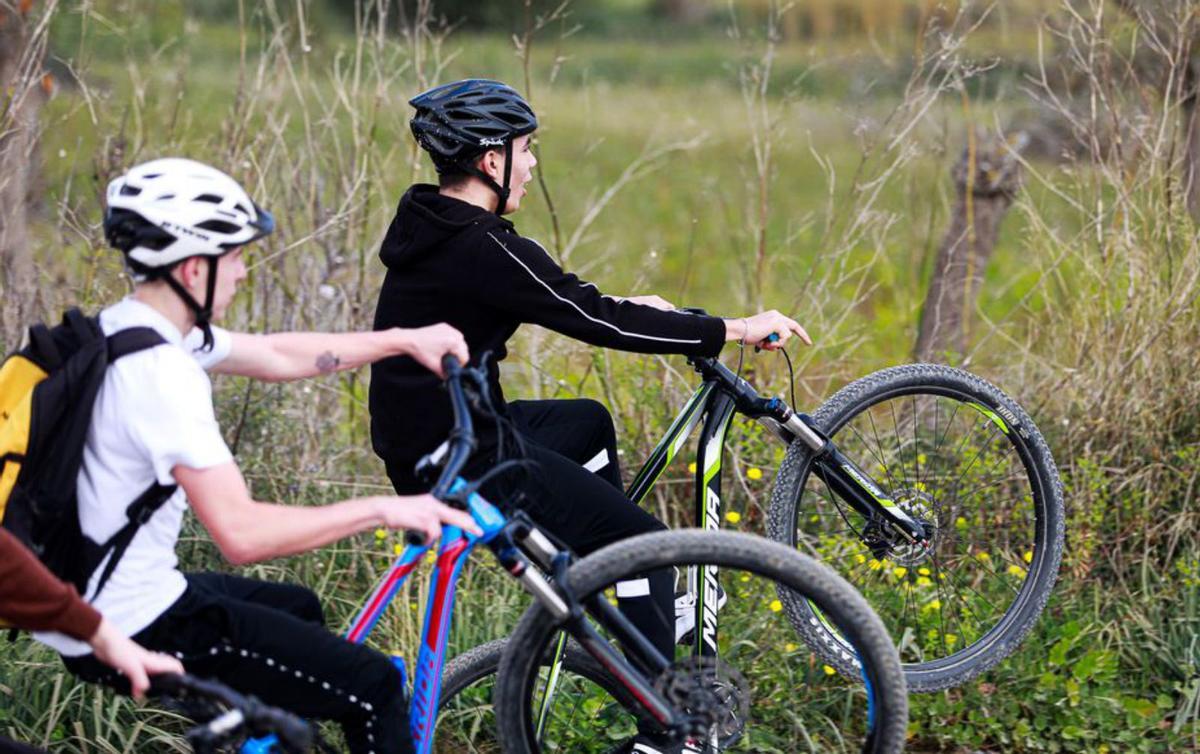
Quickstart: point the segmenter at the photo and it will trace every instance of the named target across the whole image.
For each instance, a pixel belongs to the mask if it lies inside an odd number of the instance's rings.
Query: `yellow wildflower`
[[[384,540],[387,536],[387,532],[384,528],[379,528],[375,530],[374,535],[377,540]]]
[[[697,466],[695,462],[692,462],[688,464],[688,471],[691,473],[695,473],[697,469]]]
[[[726,513],[725,517],[727,521],[731,523],[736,524],[741,521],[741,515],[736,511],[731,510]]]
[[[823,669],[826,675],[830,675],[831,676],[835,674],[836,670],[832,667],[828,665],[823,665]]]
[[[933,584],[932,580],[926,577],[922,576],[917,579],[916,582],[918,586],[929,586]]]
[[[762,478],[763,474],[760,468],[754,467],[750,467],[746,473],[747,477],[752,480],[758,480]]]
[[[1032,551],[1026,551],[1023,556],[1023,560],[1027,563],[1031,563],[1032,559],[1033,559],[1033,555]]]
[[[908,572],[908,568],[901,566],[893,569],[893,574],[898,578],[904,578]]]
[[[1011,565],[1006,569],[1008,574],[1016,577],[1023,578],[1026,574],[1024,569],[1016,565]]]
[[[778,612],[782,610],[782,603],[778,600],[774,600],[770,602],[769,607],[772,612]]]
[[[930,576],[931,574],[930,570],[926,567],[922,567],[918,569],[918,574],[921,576]]]

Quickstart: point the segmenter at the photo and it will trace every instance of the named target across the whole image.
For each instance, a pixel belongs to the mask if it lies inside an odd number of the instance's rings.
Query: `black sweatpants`
[[[205,573],[187,575],[188,589],[162,616],[132,638],[143,646],[178,657],[190,674],[222,681],[237,690],[310,719],[332,720],[340,723],[352,753],[391,754],[413,751],[408,727],[406,695],[400,674],[389,658],[367,646],[353,644],[325,629],[321,604],[310,590],[294,585],[269,583],[230,575]],[[124,693],[130,692],[126,680],[90,655],[63,659],[68,669],[83,680],[106,684]]]
[[[631,536],[666,529],[658,519],[629,500],[623,492],[613,420],[605,407],[592,399],[517,401],[508,404],[510,415],[525,441],[527,455],[539,467],[521,487],[524,499],[519,505],[542,527],[581,556]],[[617,585],[619,607],[668,658],[674,657],[674,572],[669,570],[653,572]]]

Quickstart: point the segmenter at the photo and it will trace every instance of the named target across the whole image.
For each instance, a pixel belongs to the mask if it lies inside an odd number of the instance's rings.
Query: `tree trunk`
[[[1020,185],[1019,164],[1012,158],[1024,145],[1026,138],[1022,132],[1012,139],[996,138],[979,147],[980,136],[970,136],[962,157],[952,170],[958,196],[947,232],[938,250],[933,274],[922,311],[914,355],[918,361],[950,361],[965,354],[968,343],[970,318],[981,286],[986,265],[993,251],[1001,223]]]
[[[10,350],[16,346],[38,299],[35,268],[29,233],[29,217],[37,174],[38,116],[45,97],[43,86],[43,66],[46,38],[44,25],[35,25],[30,17],[31,0],[0,0],[0,274],[0,336],[4,350]]]

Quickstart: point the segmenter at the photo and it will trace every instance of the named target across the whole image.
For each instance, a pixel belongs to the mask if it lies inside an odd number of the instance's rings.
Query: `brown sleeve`
[[[95,634],[101,620],[100,614],[80,598],[74,587],[59,580],[18,540],[7,530],[0,528],[0,618],[19,629],[57,631],[80,640],[86,640]]]

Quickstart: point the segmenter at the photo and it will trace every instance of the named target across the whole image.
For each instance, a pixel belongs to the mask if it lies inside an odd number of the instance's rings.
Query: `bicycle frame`
[[[446,647],[455,599],[457,580],[468,557],[478,544],[491,542],[506,526],[508,519],[495,507],[477,494],[468,497],[468,510],[484,533],[480,537],[453,526],[444,527],[434,568],[430,576],[430,596],[427,603],[420,645],[414,669],[410,710],[410,733],[417,753],[426,754],[431,751],[434,738]],[[408,544],[381,579],[352,623],[345,637],[351,642],[363,644],[404,583],[424,558],[431,546]]]

